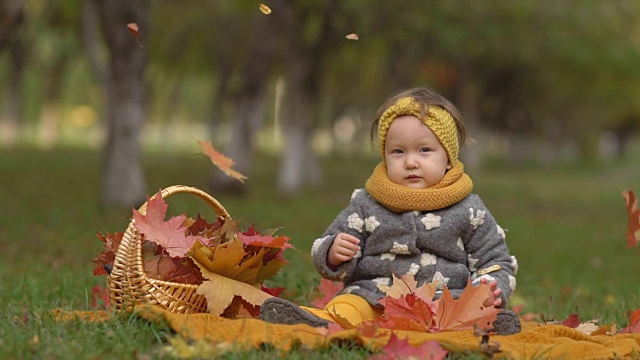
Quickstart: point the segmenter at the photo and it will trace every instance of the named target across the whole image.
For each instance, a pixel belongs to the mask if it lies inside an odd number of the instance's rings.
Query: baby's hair
[[[420,87],[403,90],[399,92],[385,101],[378,110],[376,115],[376,119],[373,123],[370,132],[370,136],[371,146],[373,146],[374,141],[380,119],[384,112],[401,98],[412,97],[419,103],[420,107],[421,116],[425,116],[428,114],[429,106],[439,106],[445,110],[451,115],[455,122],[460,141],[460,145],[464,145],[466,138],[466,133],[462,117],[459,111],[451,102],[441,95],[427,88]]]

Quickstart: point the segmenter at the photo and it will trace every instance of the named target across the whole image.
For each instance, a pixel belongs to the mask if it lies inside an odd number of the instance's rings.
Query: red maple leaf
[[[134,209],[133,214],[136,229],[144,235],[145,240],[153,242],[163,247],[170,257],[184,257],[189,251],[195,242],[197,237],[185,235],[186,227],[183,225],[187,215],[182,214],[178,216],[172,217],[167,221],[164,220],[168,206],[163,199],[160,190],[155,197],[147,200],[146,215]]]
[[[286,289],[284,288],[269,288],[263,285],[261,285],[261,290],[275,297],[277,297]]]
[[[562,323],[562,325],[572,328],[577,328],[580,324],[579,315],[577,314],[570,314],[567,319],[565,319]]]
[[[108,288],[103,287],[100,284],[92,287],[91,292],[92,293],[91,298],[91,305],[93,309],[101,309],[108,310],[110,305]]]
[[[98,254],[96,258],[90,261],[95,262],[96,267],[93,271],[93,275],[107,275],[107,271],[105,269],[105,265],[109,265],[113,266],[113,263],[115,259],[115,253],[116,253],[123,235],[123,232],[116,232],[112,234],[107,232],[106,235],[96,232],[98,238],[103,242],[104,250]]]
[[[436,327],[435,318],[437,307],[434,301],[426,301],[412,293],[395,298],[387,296],[379,301],[384,307],[384,316],[377,320],[381,327],[395,330],[428,331]]]
[[[438,342],[433,340],[427,341],[416,347],[412,346],[407,339],[400,340],[393,331],[387,343],[382,350],[384,354],[378,354],[370,358],[373,360],[384,360],[407,359],[425,359],[440,360],[444,359],[448,352],[439,345]]]
[[[631,314],[629,326],[619,331],[619,333],[640,333],[640,309],[637,310]]]
[[[627,248],[634,247],[638,245],[638,241],[640,241],[640,211],[638,208],[637,200],[635,197],[633,190],[625,190],[622,194],[624,199],[628,214],[627,237]]]
[[[246,231],[238,234],[243,243],[243,244],[264,247],[269,247],[281,249],[293,248],[293,244],[289,243],[290,238],[285,236],[281,236],[275,237],[268,235],[262,235],[257,232],[254,225],[250,225],[252,226]]]
[[[322,296],[311,301],[311,304],[315,307],[320,309],[324,308],[326,304],[330,302],[343,288],[344,284],[340,282],[334,282],[330,280],[322,278],[319,285],[318,289]]]

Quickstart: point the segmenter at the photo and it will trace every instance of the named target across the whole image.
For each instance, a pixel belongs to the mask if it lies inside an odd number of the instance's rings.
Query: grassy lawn
[[[29,149],[0,151],[0,311],[0,358],[165,358],[160,349],[171,332],[135,318],[126,317],[97,324],[78,322],[58,324],[47,314],[54,308],[90,310],[91,286],[105,283],[105,277],[93,277],[91,260],[102,246],[95,236],[95,231],[124,231],[130,211],[101,212],[98,204],[100,189],[100,154],[89,150],[63,149],[45,153]],[[636,282],[640,273],[640,248],[625,249],[626,214],[621,192],[628,187],[640,192],[640,167],[631,158],[627,161],[595,166],[578,165],[549,167],[509,167],[491,166],[471,174],[475,188],[507,234],[510,251],[519,258],[518,288],[510,304],[524,304],[524,312],[541,313],[545,319],[564,319],[571,313],[578,313],[581,320],[601,319],[601,323],[617,323],[619,327],[627,325],[627,311],[640,308],[640,289]],[[266,285],[288,288],[283,296],[308,305],[311,291],[320,282],[308,255],[311,244],[347,203],[354,188],[363,186],[376,160],[338,158],[326,161],[323,185],[292,198],[280,198],[274,191],[277,159],[260,158],[247,183],[247,197],[230,196],[207,188],[207,178],[216,170],[200,155],[147,153],[144,160],[149,192],[174,184],[192,185],[207,191],[219,200],[233,216],[247,224],[254,222],[262,229],[281,227],[280,233],[290,236],[299,252],[288,252],[289,265]],[[331,348],[310,353],[301,350],[291,353],[290,358],[367,358],[366,351]],[[211,215],[197,198],[186,195],[176,195],[168,201],[176,213],[185,211],[194,216],[199,211],[209,219]],[[226,358],[277,358],[283,356],[274,351],[256,351],[249,353],[230,353]]]

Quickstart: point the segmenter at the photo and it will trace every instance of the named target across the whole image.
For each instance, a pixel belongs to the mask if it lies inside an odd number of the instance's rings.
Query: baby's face
[[[387,132],[385,143],[385,158],[388,177],[392,182],[412,188],[421,189],[427,188],[440,182],[446,171],[450,167],[445,149],[431,130],[418,117],[405,115],[396,118],[391,124]]]

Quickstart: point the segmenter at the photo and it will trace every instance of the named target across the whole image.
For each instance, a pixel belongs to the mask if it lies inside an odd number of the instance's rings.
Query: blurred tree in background
[[[463,150],[464,162],[476,168],[488,157],[500,157],[513,162],[595,160],[602,158],[602,144],[608,144],[611,156],[622,156],[640,126],[640,108],[636,99],[640,93],[640,3],[629,0],[611,2],[588,0],[561,2],[549,0],[509,2],[493,0],[411,1],[265,0],[272,11],[267,15],[259,11],[260,2],[207,0],[172,1],[40,0],[0,0],[0,140],[4,147],[30,143],[48,149],[66,143],[101,147],[104,151],[104,204],[131,204],[143,199],[146,192],[140,161],[141,146],[160,147],[170,152],[194,143],[191,137],[210,139],[237,163],[238,171],[249,173],[257,149],[280,156],[279,192],[290,195],[323,178],[317,156],[334,153],[360,156],[367,151],[367,133],[377,107],[387,96],[405,87],[424,86],[432,87],[458,105],[476,142]],[[243,190],[222,176],[211,174],[212,186]],[[126,27],[133,22],[140,28],[136,38]],[[357,33],[359,40],[346,39],[349,33]]]

